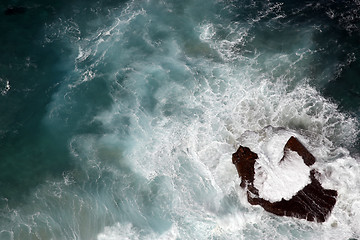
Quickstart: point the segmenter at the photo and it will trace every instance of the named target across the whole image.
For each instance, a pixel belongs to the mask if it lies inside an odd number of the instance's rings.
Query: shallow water
[[[0,124],[0,200],[0,239],[281,239],[339,239],[360,238],[360,206],[359,123],[360,115],[358,74],[359,70],[359,3],[355,1],[276,2],[268,1],[205,1],[201,0],[173,1],[73,1],[62,5],[40,1],[10,1],[1,5],[1,49],[4,53],[0,58]],[[288,135],[297,135],[317,159],[315,166],[322,174],[321,181],[324,187],[338,190],[339,197],[333,212],[325,223],[319,224],[291,218],[281,218],[266,212],[261,208],[248,204],[235,168],[231,162],[231,155],[241,143],[255,149],[265,145],[270,136],[281,138]],[[4,15],[9,5],[25,7],[26,11],[13,15]],[[270,147],[267,154],[274,154],[276,150]]]

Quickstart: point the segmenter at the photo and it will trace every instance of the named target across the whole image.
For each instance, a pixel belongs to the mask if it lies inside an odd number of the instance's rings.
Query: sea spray
[[[54,177],[50,176],[31,190],[31,194],[18,207],[8,207],[6,199],[1,214],[1,239],[231,239],[310,239],[314,238],[333,239],[358,237],[359,203],[359,166],[348,150],[356,141],[359,128],[357,119],[339,110],[337,105],[321,95],[319,88],[327,77],[335,73],[319,67],[312,69],[315,60],[322,57],[321,42],[314,42],[313,37],[318,30],[312,25],[298,25],[284,22],[287,4],[264,3],[260,6],[241,1],[234,2],[210,2],[200,1],[131,1],[95,9],[71,7],[77,10],[46,25],[46,43],[59,42],[69,50],[66,74],[52,96],[40,124],[55,136],[61,136],[60,144],[67,149],[72,166]],[[249,205],[231,161],[231,155],[243,140],[255,146],[263,144],[262,133],[270,129],[279,134],[278,130],[298,134],[318,160],[317,167],[322,174],[321,182],[327,187],[336,189],[339,193],[338,202],[327,222],[321,225],[290,218],[276,217],[259,208]],[[282,35],[270,33],[280,27]],[[241,10],[240,6],[246,6],[247,11]],[[87,22],[88,17],[94,25]]]

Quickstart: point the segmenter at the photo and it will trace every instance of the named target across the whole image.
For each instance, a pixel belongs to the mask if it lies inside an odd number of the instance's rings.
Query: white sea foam
[[[291,151],[288,151],[285,159],[280,162],[284,155],[284,147],[291,136],[294,136],[304,143],[308,142],[301,136],[295,132],[285,130],[280,128],[267,127],[259,132],[245,132],[239,140],[241,145],[249,147],[254,152],[258,154],[259,158],[255,164],[255,179],[254,183],[258,190],[261,197],[272,202],[279,201],[283,198],[288,200],[310,182],[309,172],[310,168],[304,164],[302,157],[295,152]]]
[[[0,85],[1,95],[6,95],[9,91],[11,89],[10,82],[7,80],[3,80],[1,77],[0,79]]]
[[[69,149],[76,168],[59,180],[50,180],[38,188],[27,204],[18,211],[9,213],[6,219],[15,224],[7,227],[15,232],[12,238],[17,239],[29,232],[35,237],[46,239],[181,239],[232,239],[236,236],[241,239],[332,239],[332,235],[342,238],[359,236],[359,163],[337,147],[346,139],[351,146],[358,130],[356,120],[339,112],[336,105],[323,98],[308,82],[309,77],[303,67],[309,64],[296,49],[281,56],[250,49],[254,54],[244,54],[236,51],[236,46],[245,46],[251,25],[213,17],[215,13],[205,7],[212,4],[206,1],[175,1],[171,4],[148,1],[132,1],[120,12],[109,12],[110,16],[118,20],[79,40],[80,25],[60,19],[57,26],[51,26],[56,30],[60,29],[74,49],[74,71],[62,85],[49,106],[49,112],[44,121],[50,129],[60,129],[76,116],[78,125],[95,124],[101,125],[99,132],[74,130],[69,141]],[[322,176],[321,183],[339,191],[338,201],[328,222],[321,225],[294,219],[276,217],[255,206],[248,205],[245,192],[239,187],[240,180],[230,157],[241,143],[263,156],[263,168],[281,159],[283,146],[293,134],[316,156]],[[95,81],[103,81],[112,102],[108,108],[99,110],[91,117],[77,116],[77,109],[94,109],[85,104],[73,110],[75,103],[102,100],[95,94],[87,97],[81,94]],[[288,171],[295,165],[302,169],[298,188],[305,184],[305,169],[297,155],[290,153],[290,158],[279,167]],[[310,32],[303,32],[308,37],[297,46],[304,53],[311,44]],[[271,10],[277,12],[280,5]],[[265,174],[274,174],[275,169]]]
[[[254,185],[259,191],[259,196],[263,198],[272,202],[279,201],[283,199],[288,200],[292,198],[297,192],[310,183],[310,169],[304,162],[301,156],[300,156],[295,152],[288,150],[285,157],[281,163],[278,157],[276,161],[267,161],[261,158],[255,165],[255,176]],[[265,161],[267,165],[262,165]],[[277,147],[281,148],[281,145]]]
[[[144,236],[139,235],[138,230],[131,225],[133,224],[126,224],[124,225],[118,223],[110,227],[105,228],[103,233],[100,233],[97,237],[98,240],[115,240],[119,239],[130,240],[151,239],[168,240],[174,240],[179,238],[179,234],[177,228],[174,226],[164,233],[160,234],[150,233]]]
[[[198,59],[191,54],[194,49],[187,48],[185,55],[181,43],[176,38],[162,39],[160,51],[156,44],[148,45],[155,54],[148,56],[127,46],[119,40],[128,37],[134,37],[132,31],[145,19],[146,29],[156,28],[146,20],[145,10],[149,15],[150,9],[145,9],[137,16],[125,12],[120,18],[129,15],[129,20],[112,28],[112,36],[100,44],[104,52],[97,46],[88,46],[101,52],[99,59],[90,68],[95,68],[109,57],[120,65],[109,71],[112,98],[114,102],[111,108],[100,113],[93,120],[100,121],[109,134],[102,136],[82,135],[74,137],[71,144],[74,158],[79,161],[89,179],[93,173],[100,182],[102,176],[111,173],[110,191],[96,204],[106,204],[107,209],[111,206],[114,212],[104,211],[115,219],[124,219],[121,223],[113,222],[98,234],[98,239],[136,238],[143,239],[154,239],[162,236],[187,239],[202,239],[210,237],[229,238],[236,235],[240,238],[255,236],[267,236],[282,239],[290,233],[282,233],[281,228],[288,228],[300,236],[309,229],[317,235],[328,228],[319,226],[319,232],[310,224],[293,220],[275,220],[262,209],[249,206],[241,189],[235,168],[231,163],[231,155],[239,144],[247,145],[278,164],[283,154],[282,149],[289,137],[295,135],[313,151],[318,145],[327,148],[339,139],[352,135],[356,130],[355,121],[337,112],[335,105],[322,98],[318,92],[305,81],[296,85],[293,90],[286,90],[285,76],[274,82],[268,75],[259,72],[256,58],[242,58],[231,51],[233,47],[245,40],[247,29],[240,25],[219,28],[233,35],[230,39],[217,39],[216,29],[219,25],[199,23],[200,39],[216,51],[227,61],[238,60],[239,64],[215,62],[207,58]],[[299,156],[290,153],[290,159],[279,167],[289,172],[294,165],[302,169],[297,186],[288,189],[286,199],[307,183],[305,179],[309,169],[300,164]],[[286,66],[292,62],[285,55],[279,63]],[[162,23],[155,24],[169,32],[173,27]],[[137,54],[141,55],[135,63],[128,60]],[[282,126],[288,129],[278,130],[267,125]],[[160,231],[154,221],[166,226]],[[123,75],[125,80],[117,81],[117,75]],[[270,177],[265,186],[273,187]],[[278,199],[278,195],[268,195],[269,199]],[[79,68],[84,77],[88,70]],[[155,103],[153,107],[146,105],[149,100]],[[266,174],[281,174],[273,170]],[[140,36],[149,38],[149,33]],[[163,177],[167,180],[156,182]],[[111,55],[114,50],[119,55]],[[112,201],[120,205],[111,205]],[[306,137],[301,137],[298,130]],[[316,140],[309,145],[310,140]]]

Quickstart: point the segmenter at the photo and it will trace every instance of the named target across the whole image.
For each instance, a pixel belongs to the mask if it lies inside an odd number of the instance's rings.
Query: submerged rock
[[[260,197],[259,190],[254,186],[255,174],[255,164],[259,156],[246,147],[240,146],[236,152],[232,156],[232,162],[236,166],[239,176],[241,179],[241,187],[247,189],[247,197],[250,204],[255,205],[260,205],[267,211],[280,216],[286,216],[295,217],[311,221],[324,222],[336,203],[337,192],[334,190],[324,189],[315,177],[318,173],[314,170],[310,171],[309,177],[311,181],[302,189],[297,192],[291,199],[272,202],[271,201]],[[297,153],[308,167],[315,163],[315,157],[301,144],[299,140],[291,136],[284,147],[284,154],[279,163],[284,161],[288,161],[287,156],[289,150]]]

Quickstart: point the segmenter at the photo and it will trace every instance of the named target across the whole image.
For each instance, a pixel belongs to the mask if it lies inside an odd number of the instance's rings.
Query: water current
[[[360,77],[360,2],[356,0],[336,1],[316,1],[196,0],[68,1],[63,3],[43,0],[0,2],[0,113],[0,240],[27,239],[269,239],[360,239],[360,164],[359,159]],[[258,148],[271,137],[280,138],[297,135],[317,159],[315,166],[320,171],[322,186],[339,191],[337,202],[327,221],[321,224],[293,218],[275,216],[260,207],[249,204],[230,156],[242,143]],[[273,143],[265,150],[275,155],[277,145]]]

